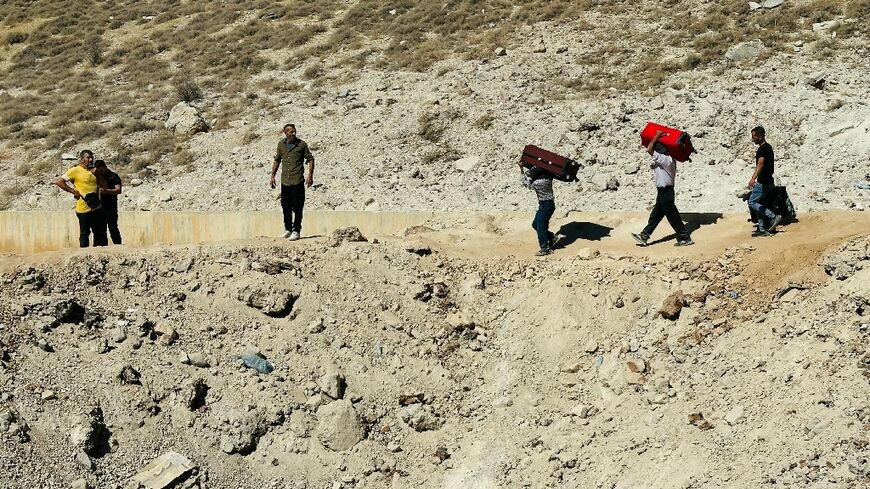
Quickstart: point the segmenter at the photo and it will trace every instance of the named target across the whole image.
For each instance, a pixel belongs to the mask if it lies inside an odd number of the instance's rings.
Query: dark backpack
[[[85,203],[88,207],[92,209],[96,209],[100,207],[101,203],[100,197],[98,192],[94,192],[84,195],[82,198]]]

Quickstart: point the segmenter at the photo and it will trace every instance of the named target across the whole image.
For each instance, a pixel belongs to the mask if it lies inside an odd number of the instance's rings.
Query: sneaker
[[[287,238],[288,240],[293,241],[300,239],[300,235],[299,232],[295,231],[292,231]]]
[[[552,250],[550,249],[542,249],[538,251],[535,256],[544,256],[552,254]]]
[[[286,239],[290,237],[292,233],[293,232],[289,231],[290,230],[286,231],[282,234],[281,238],[285,238]]]
[[[753,237],[767,237],[771,236],[771,233],[766,230],[767,229],[761,228],[757,228],[752,234]]]
[[[678,238],[676,243],[673,245],[678,247],[683,246],[689,246],[694,244],[694,241],[689,237],[690,238],[680,239]]]
[[[553,234],[555,235],[551,235],[549,242],[550,246],[551,249],[555,248],[557,244],[561,237],[561,235],[557,235]]]
[[[776,227],[780,224],[783,218],[781,215],[776,215],[769,227],[768,225],[767,230],[770,234],[771,233],[775,232]]]
[[[639,246],[647,246],[649,238],[641,234],[637,234],[633,233],[631,235]]]

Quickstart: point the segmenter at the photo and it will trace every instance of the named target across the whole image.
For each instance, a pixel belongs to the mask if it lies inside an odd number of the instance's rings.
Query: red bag
[[[646,147],[658,131],[664,131],[665,133],[659,140],[668,150],[671,156],[676,160],[682,162],[689,160],[692,153],[696,152],[691,142],[689,134],[677,129],[665,126],[652,122],[648,122],[641,132],[641,144]]]

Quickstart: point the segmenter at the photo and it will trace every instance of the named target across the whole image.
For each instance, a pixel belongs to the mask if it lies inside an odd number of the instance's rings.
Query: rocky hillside
[[[308,201],[312,207],[343,209],[525,209],[529,196],[516,186],[512,165],[524,144],[536,144],[576,158],[585,164],[580,183],[559,187],[557,197],[563,207],[582,209],[638,209],[649,199],[649,179],[636,133],[649,118],[687,129],[694,135],[700,153],[681,169],[679,204],[687,210],[729,210],[743,207],[731,194],[748,180],[753,149],[747,131],[756,124],[765,125],[778,156],[778,172],[789,184],[799,210],[867,207],[868,178],[867,44],[870,2],[829,0],[752,2],[502,1],[429,3],[359,0],[351,2],[224,2],[204,10],[195,2],[136,2],[119,10],[113,2],[5,2],[0,8],[5,37],[0,44],[0,138],[0,157],[16,173],[4,183],[2,206],[17,209],[67,209],[69,201],[47,185],[65,166],[59,156],[89,146],[121,173],[129,185],[121,204],[129,209],[263,209],[277,206],[266,184],[268,168],[282,123],[294,121],[318,159],[317,184]]]
[[[763,245],[736,245],[708,259],[651,258],[586,250],[565,259],[474,258],[445,252],[433,232],[419,229],[411,238],[364,241],[357,231],[315,240],[101,252],[85,262],[76,251],[2,263],[0,319],[0,483],[4,487],[130,487],[235,489],[239,487],[339,488],[692,487],[866,487],[870,482],[867,447],[870,422],[870,357],[868,353],[870,251],[866,237],[849,240],[827,251],[803,249],[800,261],[777,255]],[[158,476],[145,469],[155,459],[167,468]]]

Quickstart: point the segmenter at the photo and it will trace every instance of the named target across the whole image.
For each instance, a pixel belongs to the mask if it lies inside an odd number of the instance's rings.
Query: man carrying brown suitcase
[[[532,226],[536,231],[540,249],[535,256],[545,256],[552,253],[552,247],[555,241],[555,235],[549,231],[549,222],[555,210],[552,175],[536,167],[526,168],[520,162],[521,181],[524,187],[534,190],[539,204]]]

